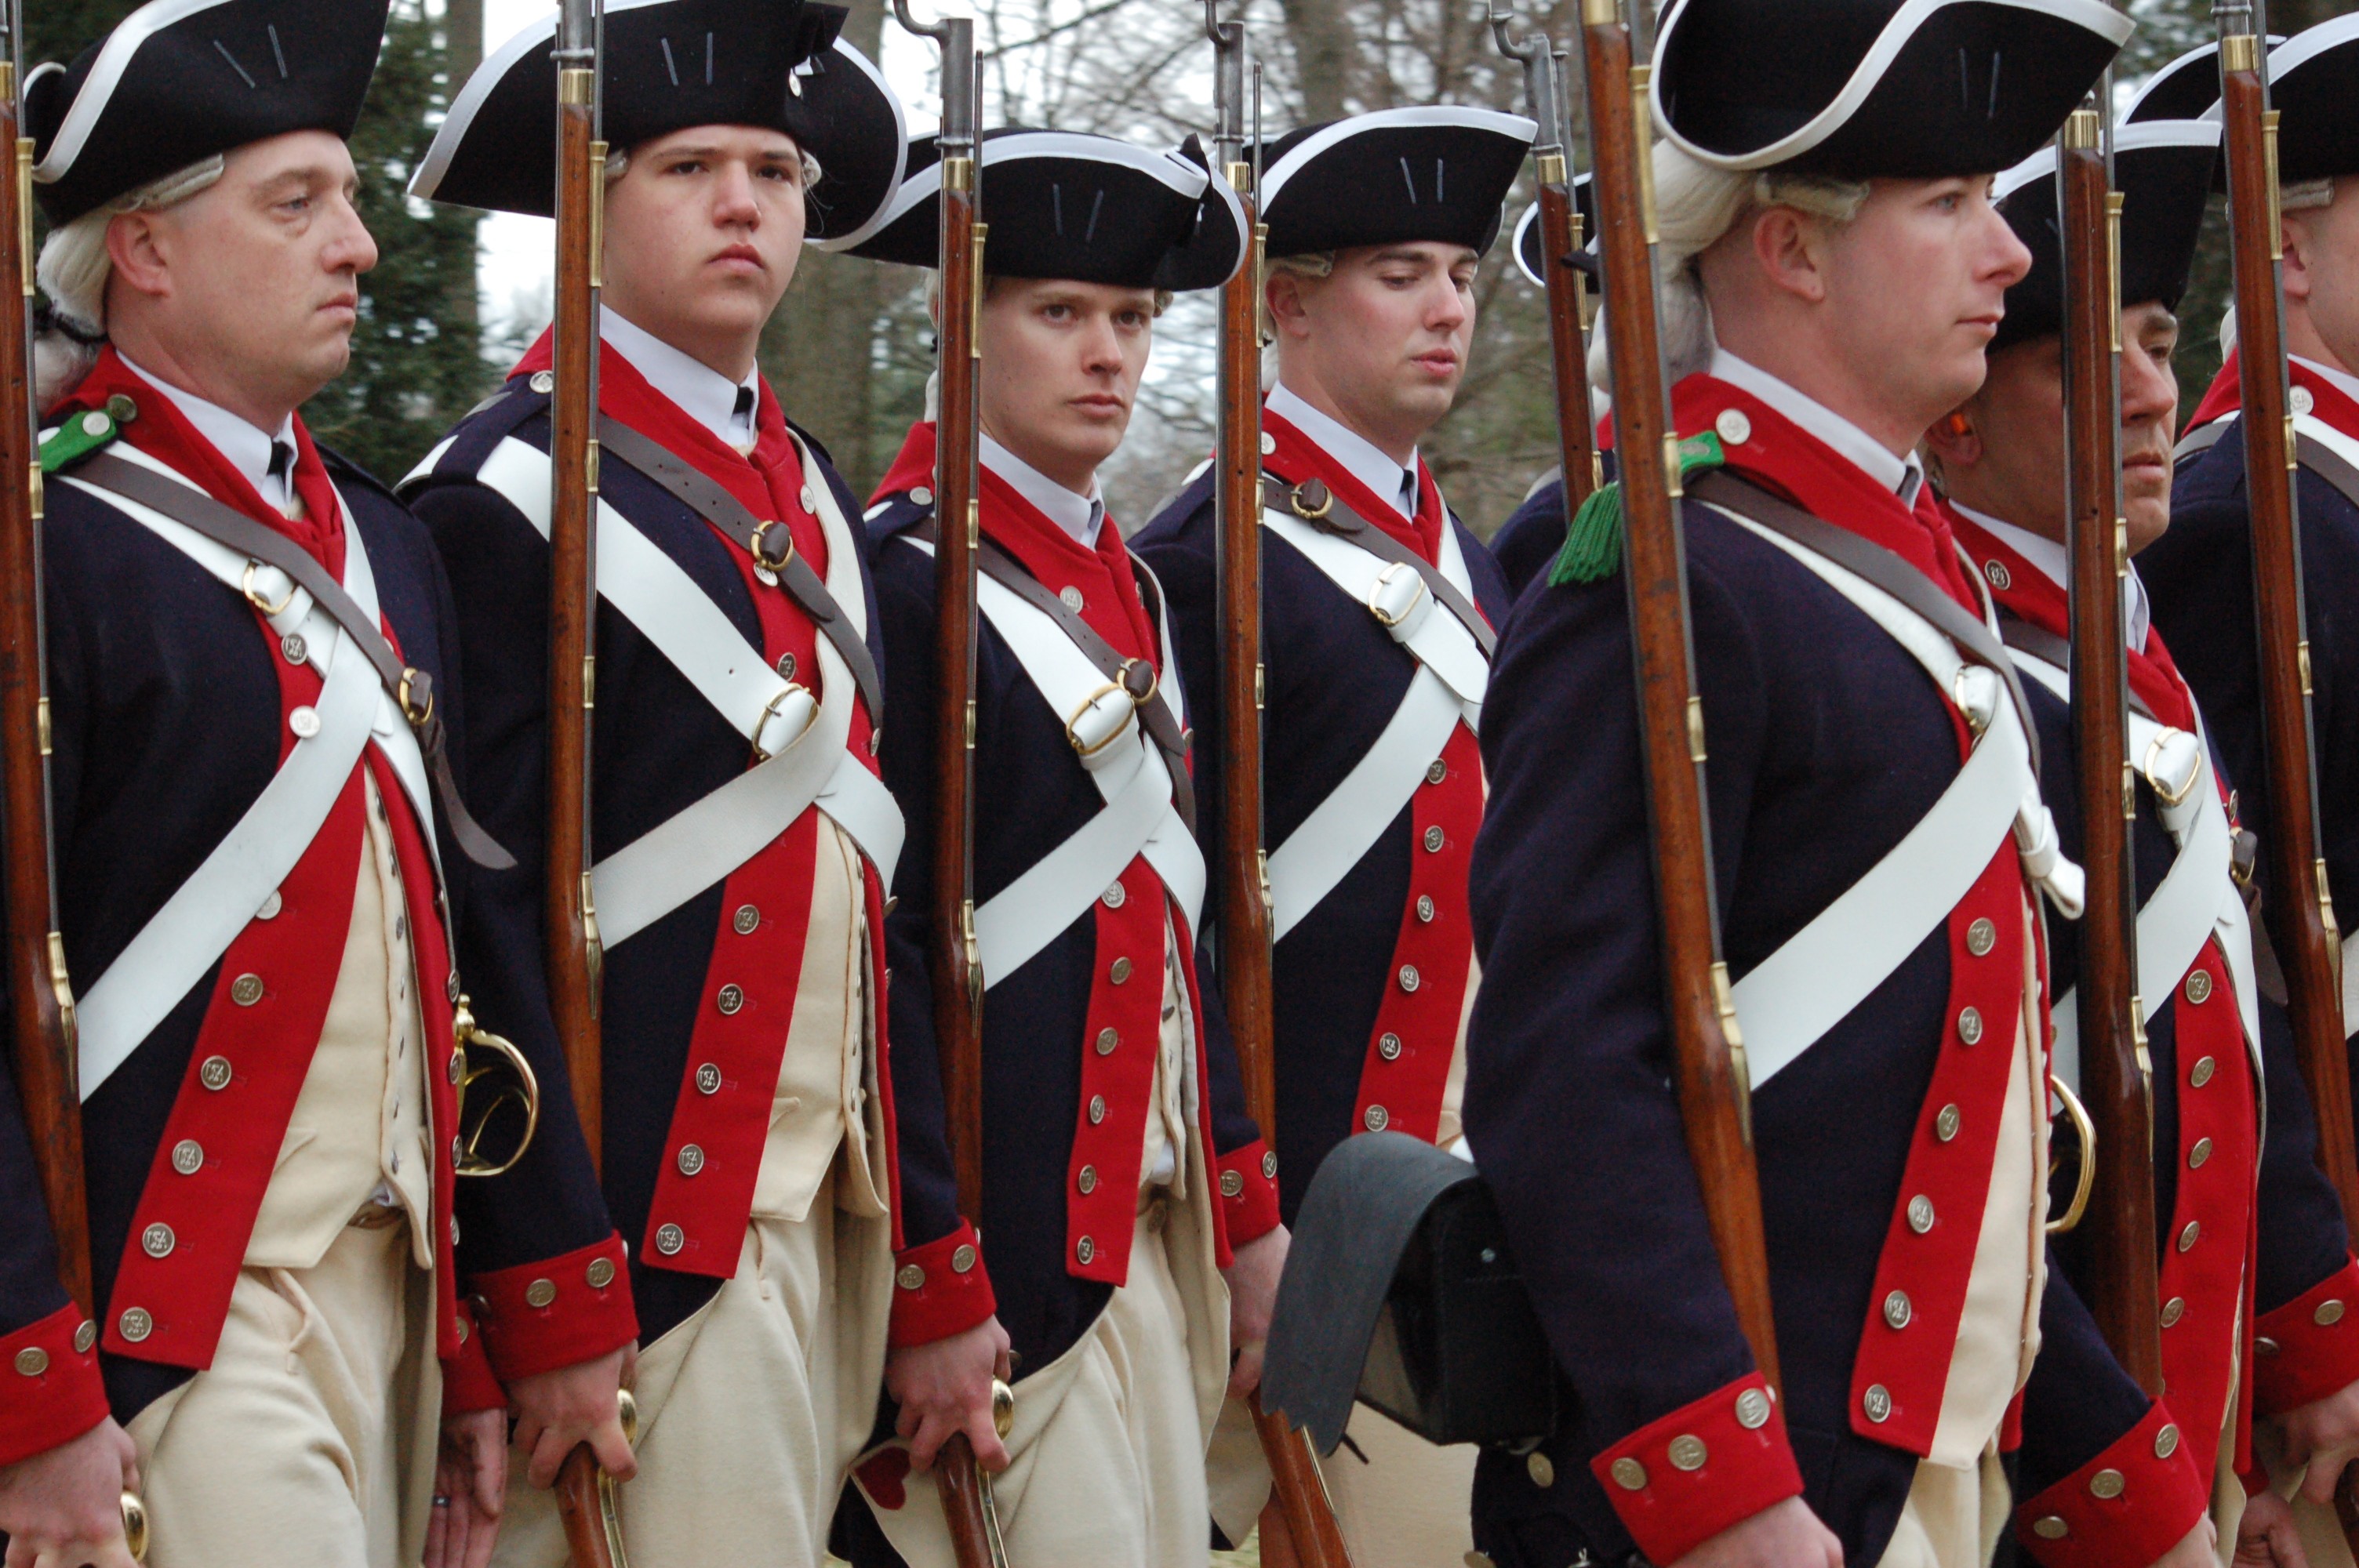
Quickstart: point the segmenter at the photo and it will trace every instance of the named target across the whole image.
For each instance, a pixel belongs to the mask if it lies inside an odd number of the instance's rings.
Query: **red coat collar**
[[[2312,414],[2338,431],[2359,438],[2359,404],[2327,378],[2299,362],[2288,359],[2291,384],[2307,391],[2312,398]],[[2241,408],[2240,359],[2238,352],[2230,352],[2190,420],[2188,428],[2196,428],[2238,413]]]
[[[1419,462],[1419,506],[1415,519],[1403,519],[1393,498],[1376,496],[1343,464],[1287,419],[1265,409],[1263,423],[1268,448],[1265,467],[1285,481],[1297,485],[1311,478],[1319,479],[1356,514],[1418,554],[1430,564],[1439,565],[1445,518],[1437,485],[1421,458]]]

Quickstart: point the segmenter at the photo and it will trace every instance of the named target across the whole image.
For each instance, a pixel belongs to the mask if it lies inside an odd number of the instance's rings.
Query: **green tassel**
[[[93,411],[71,414],[60,426],[40,432],[38,460],[45,475],[58,473],[113,443],[120,434],[120,423],[106,412]]]
[[[1619,481],[1597,489],[1584,502],[1569,528],[1564,544],[1548,577],[1549,586],[1594,583],[1612,576],[1620,567],[1622,555],[1623,505]],[[1725,452],[1716,433],[1708,431],[1680,441],[1679,450],[1682,483],[1695,472],[1725,465]]]

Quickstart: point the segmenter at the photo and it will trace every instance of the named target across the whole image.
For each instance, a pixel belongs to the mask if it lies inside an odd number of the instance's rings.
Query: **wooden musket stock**
[[[1582,0],[1582,12],[1595,197],[1603,256],[1615,439],[1625,522],[1624,569],[1631,621],[1657,884],[1661,904],[1665,1000],[1684,1134],[1725,1283],[1757,1368],[1774,1390],[1780,1389],[1757,1171],[1752,1147],[1748,1082],[1725,968],[1721,961],[1705,801],[1703,716],[1694,683],[1677,461],[1658,316],[1647,77],[1615,0]]]

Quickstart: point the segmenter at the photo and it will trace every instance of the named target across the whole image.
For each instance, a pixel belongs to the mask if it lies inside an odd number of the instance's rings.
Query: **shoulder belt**
[[[2359,467],[2344,458],[2311,430],[2301,427],[2314,423],[2314,416],[2298,416],[2294,454],[2299,466],[2310,469],[2355,507],[2359,505]],[[2241,416],[2229,416],[2189,432],[2173,449],[2174,466],[2185,463],[2218,444],[2233,429],[2241,428]]]
[[[1264,511],[1299,518],[1321,532],[1344,539],[1386,562],[1413,568],[1430,592],[1473,636],[1487,660],[1495,654],[1496,633],[1471,600],[1431,564],[1385,532],[1362,519],[1321,481],[1314,478],[1292,486],[1266,472],[1263,476]]]
[[[790,533],[778,523],[756,519],[732,493],[653,439],[603,414],[597,427],[601,449],[622,459],[747,550],[758,565],[777,574],[781,586],[835,647],[851,672],[875,727],[883,723],[881,680],[868,647],[820,578],[796,552]],[[812,474],[813,483],[825,484],[824,475]]]
[[[1172,805],[1191,835],[1196,829],[1196,807],[1186,762],[1190,740],[1163,698],[1155,669],[1147,662],[1125,657],[995,543],[986,538],[979,541],[978,568],[1028,606],[1049,617],[1110,682],[1129,697],[1147,734],[1164,756],[1172,782]],[[1163,622],[1160,589],[1135,556],[1132,562],[1151,596],[1147,608],[1156,625]],[[935,518],[929,516],[905,531],[931,548],[939,538]]]
[[[430,674],[405,665],[375,622],[311,555],[288,538],[196,490],[108,452],[96,452],[76,466],[75,477],[151,509],[233,550],[277,568],[306,591],[377,671],[380,681],[415,732],[454,838],[470,860],[490,870],[509,870],[517,863],[473,817],[454,784],[447,760],[447,731],[436,704]]]

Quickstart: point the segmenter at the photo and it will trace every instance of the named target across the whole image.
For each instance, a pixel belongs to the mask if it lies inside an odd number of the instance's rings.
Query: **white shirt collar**
[[[2359,401],[2359,379],[2347,372],[2302,356],[2289,356],[2293,361],[2318,375],[2337,390],[2355,401]]]
[[[1913,506],[1924,478],[1921,461],[1913,450],[1904,458],[1891,452],[1860,427],[1779,378],[1720,348],[1716,348],[1707,373],[1747,392],[1780,413],[1866,473],[1876,483],[1896,494],[1907,505]]]
[[[1364,438],[1309,403],[1280,382],[1274,384],[1266,399],[1266,409],[1285,419],[1331,457],[1373,494],[1395,506],[1405,518],[1414,519],[1418,509],[1419,455],[1413,450],[1406,469]]]
[[[254,486],[265,502],[284,514],[293,511],[292,457],[283,473],[271,473],[274,443],[283,442],[291,455],[296,449],[291,414],[274,435],[201,396],[167,383],[117,351],[125,365],[168,397],[189,421]]]
[[[1950,505],[1959,514],[1989,532],[2059,588],[2069,591],[2070,562],[2063,544],[1951,500]],[[2125,579],[2124,589],[2125,641],[2129,649],[2145,652],[2151,626],[2150,606],[2141,579],[2133,565]]]
[[[601,339],[617,351],[653,387],[733,449],[747,451],[756,440],[760,393],[760,373],[757,367],[743,383],[735,382],[633,323],[610,308],[603,309]]]
[[[1086,548],[1094,550],[1105,514],[1102,495],[1093,478],[1089,494],[1080,495],[1037,470],[987,434],[981,434],[979,454],[983,464],[1011,484],[1027,502],[1041,512]]]

